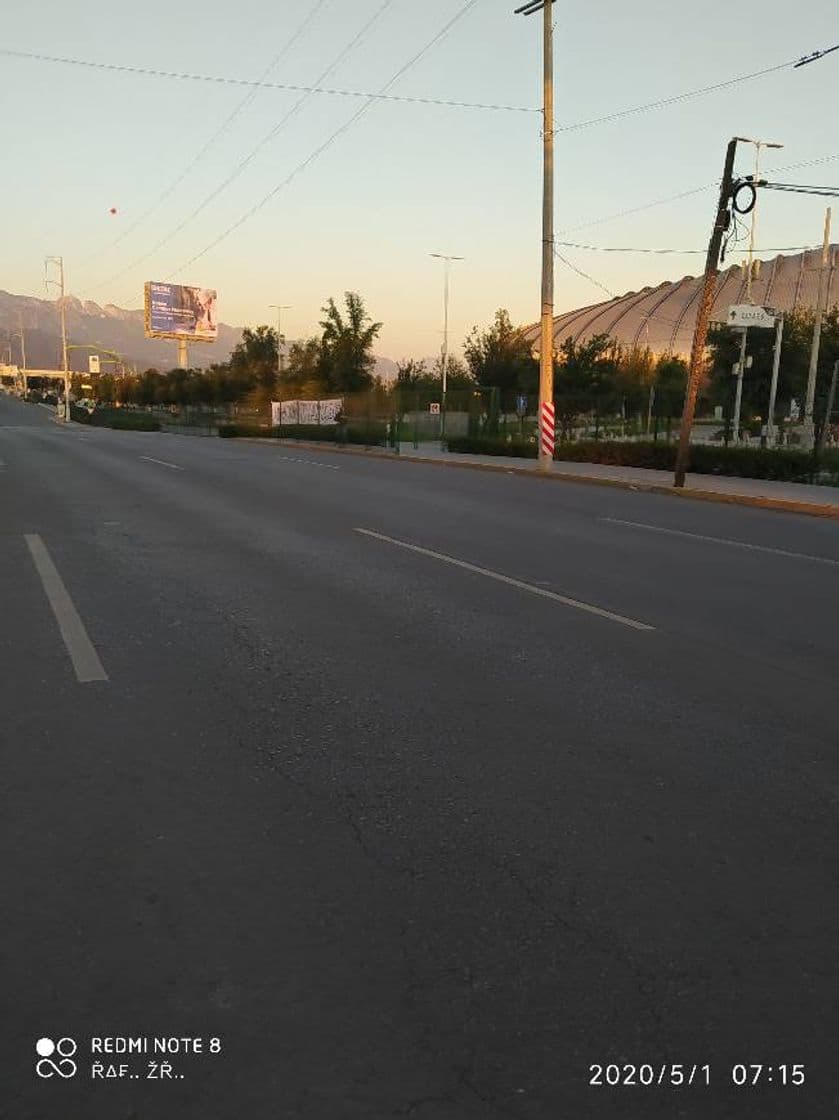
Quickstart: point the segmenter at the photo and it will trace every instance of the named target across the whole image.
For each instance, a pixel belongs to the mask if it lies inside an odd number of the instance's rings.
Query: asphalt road
[[[822,1118],[837,1115],[836,1004],[839,611],[839,526],[828,521],[586,486],[197,437],[115,432],[54,424],[45,410],[0,397],[0,687],[3,783],[2,937],[5,965],[0,1115],[11,1120],[385,1120]],[[202,1054],[91,1054],[93,1038],[202,1038]],[[61,1077],[56,1052],[37,1075],[36,1039],[73,1039],[77,1075]],[[733,1084],[732,1067],[762,1064],[757,1086]],[[92,1077],[93,1062],[127,1067],[127,1076]],[[148,1078],[148,1061],[169,1062],[171,1076]]]

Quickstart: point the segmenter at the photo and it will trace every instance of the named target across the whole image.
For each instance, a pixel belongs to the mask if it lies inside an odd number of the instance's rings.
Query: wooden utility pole
[[[704,369],[706,342],[711,310],[715,296],[722,240],[728,225],[728,208],[732,191],[734,163],[738,138],[732,138],[728,144],[715,222],[708,248],[702,293],[696,319],[675,470],[674,487],[683,487],[689,462],[690,442],[698,391]]]

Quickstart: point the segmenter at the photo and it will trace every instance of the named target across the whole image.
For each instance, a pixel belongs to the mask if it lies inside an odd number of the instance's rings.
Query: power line
[[[612,299],[616,299],[620,297],[605,285],[580,269],[571,262],[555,248],[554,251],[555,255],[561,262],[578,275],[585,279],[606,293]]]
[[[95,286],[93,290],[109,285],[152,257],[188,225],[239,177],[263,148],[278,135],[285,126],[299,111],[312,95],[305,92],[280,120],[235,167],[231,173],[213,190],[175,227],[167,233],[150,249],[107,280]],[[383,0],[378,9],[325,69],[318,80],[323,80],[346,59],[372,27],[395,1]]]
[[[574,226],[564,228],[558,233],[570,233],[641,212],[695,195],[703,193],[717,186],[716,182],[685,191],[653,201],[584,222]]]
[[[361,98],[376,97],[382,100],[501,111],[535,113],[542,112],[537,108],[499,104],[476,103],[444,99],[375,94],[338,88],[309,87],[285,83],[266,82],[263,77],[255,81],[227,76],[209,75],[147,67],[134,66],[10,49],[0,47],[0,54],[27,60],[163,79],[244,86],[283,91],[313,93],[335,96]],[[787,69],[798,68],[839,48],[833,47],[802,58],[790,59],[770,67],[706,86],[574,123],[558,126],[556,132],[570,132],[620,120],[633,115],[654,111],[739,85]]]
[[[441,30],[406,63],[339,128],[266,195],[199,252],[171,273],[170,277],[179,274],[209,252],[245,223],[323,154],[331,145],[351,128],[387,91],[394,84],[419,62],[433,47],[437,45],[464,16],[477,4],[478,0],[468,0]]]
[[[705,249],[650,248],[644,247],[622,247],[602,246],[566,241],[558,241],[560,246],[582,250],[609,253],[623,253],[661,255],[703,255],[708,251]],[[788,252],[809,251],[815,247],[808,245],[799,245],[773,248],[768,247],[754,250],[755,253],[767,253],[774,252],[781,253]]]
[[[110,244],[92,254],[79,263],[78,268],[83,268],[90,262],[119,245],[147,220],[187,177],[204,156],[235,120],[253,101],[258,95],[267,77],[302,37],[325,5],[330,0],[316,0],[314,6],[282,48],[274,57],[256,83],[250,83],[251,89],[213,133],[183,170],[146,210],[135,220]]]
[[[589,228],[677,201],[712,190],[718,190],[719,182],[715,181],[711,183],[646,203],[583,222],[577,225],[564,228],[557,233],[566,234]],[[790,171],[823,164],[839,159],[839,152],[828,155],[814,158],[782,166],[774,169],[775,173]]]
[[[359,99],[379,100],[399,103],[535,114],[541,113],[542,109],[526,106],[466,101],[442,98],[376,93],[348,89],[251,80],[225,76],[216,76],[100,62],[62,56],[0,48],[0,55],[35,61],[148,77],[153,77],[183,81],[250,87],[286,92],[313,94]]]
[[[563,132],[574,131],[619,120],[629,116],[661,109],[744,83],[786,69],[794,68],[799,60],[793,59],[764,69],[707,86],[650,102],[571,124],[559,127],[557,131]]]

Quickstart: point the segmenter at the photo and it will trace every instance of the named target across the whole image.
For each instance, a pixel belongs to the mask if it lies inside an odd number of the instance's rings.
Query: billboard
[[[169,338],[191,341],[213,342],[218,338],[217,305],[217,291],[209,289],[162,282],[146,282],[145,287],[145,334],[151,338]]]

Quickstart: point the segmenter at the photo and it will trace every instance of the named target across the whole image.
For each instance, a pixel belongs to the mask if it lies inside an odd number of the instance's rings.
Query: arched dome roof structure
[[[681,280],[668,282],[558,315],[554,320],[554,338],[557,349],[569,335],[578,343],[598,334],[607,333],[627,349],[648,347],[653,353],[689,356],[703,281],[701,277],[684,276]],[[779,311],[816,307],[822,249],[762,261],[758,278],[752,282],[752,302]],[[745,302],[746,274],[737,264],[719,274],[711,320],[725,321],[731,305]],[[830,247],[828,270],[828,308],[839,302],[839,245]],[[535,351],[539,351],[540,331],[537,323],[526,328],[525,335]]]

